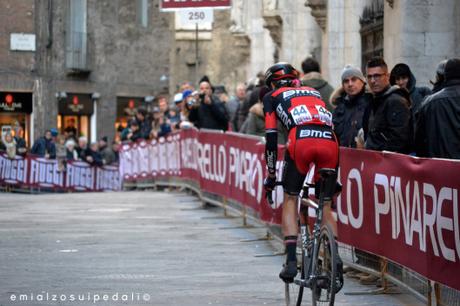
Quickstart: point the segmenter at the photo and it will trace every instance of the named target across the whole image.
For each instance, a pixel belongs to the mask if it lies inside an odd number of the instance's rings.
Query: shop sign
[[[94,111],[93,102],[89,94],[68,94],[65,99],[59,101],[59,114],[64,115],[92,115]]]
[[[24,113],[32,113],[32,93],[10,92],[0,92],[0,112]]]

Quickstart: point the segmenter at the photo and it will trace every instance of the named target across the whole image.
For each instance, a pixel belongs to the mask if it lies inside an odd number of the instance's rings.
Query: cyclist
[[[320,178],[318,170],[322,168],[337,168],[339,157],[338,143],[332,128],[332,115],[328,110],[318,91],[309,87],[300,86],[298,71],[288,63],[280,62],[270,67],[265,73],[265,83],[271,90],[263,98],[265,118],[266,138],[265,158],[268,169],[268,175],[264,182],[265,191],[271,191],[275,187],[276,179],[277,144],[277,120],[280,120],[289,132],[283,174],[284,201],[282,211],[282,228],[287,255],[286,263],[278,276],[285,282],[292,282],[297,273],[297,263],[296,252],[298,231],[297,214],[297,197],[302,187],[311,163],[316,165],[315,180],[316,184]],[[337,226],[331,211],[331,201],[326,201],[324,209],[324,221],[331,225],[334,235],[337,236]],[[337,281],[343,284],[342,267],[342,262],[339,258],[338,268],[340,277]]]

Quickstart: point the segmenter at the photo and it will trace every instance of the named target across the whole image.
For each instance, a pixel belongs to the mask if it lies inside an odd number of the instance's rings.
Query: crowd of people
[[[5,152],[8,158],[15,158],[16,155],[23,156],[27,155],[32,156],[49,159],[56,159],[58,162],[59,170],[64,170],[68,161],[83,161],[95,166],[118,164],[120,143],[115,141],[110,145],[106,136],[102,137],[99,141],[88,144],[88,140],[84,135],[77,138],[76,133],[72,133],[67,130],[61,135],[56,128],[46,130],[43,136],[37,139],[29,150],[27,150],[25,139],[21,137],[22,135],[20,128],[14,129],[14,134],[10,131],[4,134],[0,143],[0,152]]]
[[[373,58],[367,63],[365,74],[358,68],[351,65],[344,67],[341,76],[341,86],[335,90],[322,76],[319,63],[314,58],[307,58],[302,63],[301,85],[311,87],[319,91],[327,109],[333,113],[334,130],[339,140],[341,146],[381,151],[385,150],[424,157],[433,157],[453,159],[460,159],[460,59],[442,60],[433,74],[432,88],[416,86],[416,78],[408,65],[404,63],[397,64],[390,70],[383,58]],[[194,127],[201,129],[212,129],[261,136],[265,136],[265,123],[262,98],[268,91],[264,83],[264,73],[259,73],[256,77],[245,83],[238,84],[233,95],[229,95],[224,86],[213,85],[205,75],[196,88],[189,82],[183,82],[170,104],[166,97],[159,97],[157,106],[150,109],[139,107],[119,134],[121,142],[127,142],[162,137],[179,130]],[[117,163],[120,142],[116,141],[109,143],[107,137],[103,137],[97,142],[89,144],[87,138],[67,129],[61,134],[55,129],[47,130],[44,136],[36,140],[30,150],[27,150],[25,141],[21,136],[21,128],[18,124],[11,131],[4,134],[0,143],[0,152],[5,152],[10,159],[17,155],[29,154],[41,157],[58,159],[63,168],[67,160],[78,160],[87,162],[93,165],[104,165]],[[285,143],[287,138],[279,124],[278,143]]]
[[[313,58],[307,58],[301,63],[303,74],[300,79],[300,85],[311,87],[319,92],[329,111],[333,113],[334,130],[339,140],[340,146],[381,151],[389,151],[423,157],[460,159],[460,59],[455,58],[441,61],[433,75],[432,88],[417,85],[415,76],[408,65],[404,63],[396,64],[391,70],[382,57],[375,57],[368,61],[364,74],[359,68],[347,64],[340,75],[341,85],[335,89],[322,77],[319,63]],[[223,86],[212,86],[208,78],[203,78],[197,91],[186,81],[174,98],[179,117],[171,131],[186,127],[194,126],[200,128],[226,130],[265,137],[265,122],[262,98],[270,90],[264,86],[264,73],[259,73],[256,78],[236,86],[235,94],[229,97]],[[286,143],[286,134],[282,126],[278,124],[278,143]]]

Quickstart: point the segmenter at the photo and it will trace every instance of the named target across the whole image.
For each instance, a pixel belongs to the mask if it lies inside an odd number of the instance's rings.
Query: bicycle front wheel
[[[316,282],[313,282],[311,287],[312,291],[312,306],[332,306],[334,305],[336,289],[337,267],[338,258],[337,247],[332,231],[328,225],[324,225],[321,230],[319,241],[319,255],[317,259],[315,275],[317,276]]]

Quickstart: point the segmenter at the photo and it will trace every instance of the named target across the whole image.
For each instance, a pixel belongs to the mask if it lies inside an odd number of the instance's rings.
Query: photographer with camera
[[[224,104],[219,100],[217,96],[213,95],[211,86],[208,81],[200,82],[198,100],[192,99],[185,106],[190,110],[189,119],[196,127],[201,128],[220,130],[226,131],[228,127],[228,116]]]

